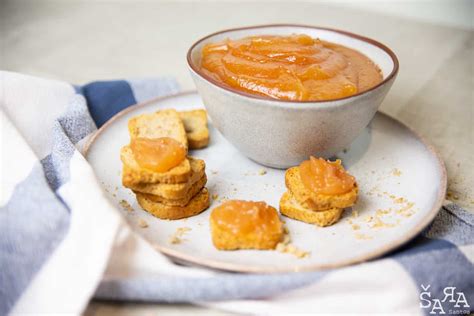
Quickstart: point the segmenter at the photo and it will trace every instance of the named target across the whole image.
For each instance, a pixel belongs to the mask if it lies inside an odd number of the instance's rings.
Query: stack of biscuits
[[[204,161],[199,159],[188,156],[178,165],[165,172],[157,172],[141,167],[135,159],[130,145],[125,145],[121,151],[121,159],[123,163],[122,184],[135,193],[138,203],[144,210],[161,219],[178,219],[192,216],[200,213],[210,206],[209,191],[205,187],[207,180]],[[165,137],[173,138],[182,144],[186,150],[203,148],[209,144],[209,132],[207,126],[207,115],[205,110],[196,110],[180,112],[172,109],[162,110],[154,113],[140,115],[129,120],[128,127],[131,139],[140,137],[154,139]]]
[[[280,203],[280,212],[287,217],[323,227],[332,225],[340,219],[344,208],[354,205],[357,199],[358,191],[356,182],[353,188],[347,193],[336,195],[330,195],[318,194],[308,189],[301,180],[299,167],[292,167],[287,170],[285,174],[285,184],[288,190],[281,198]],[[334,163],[341,163],[339,160]]]

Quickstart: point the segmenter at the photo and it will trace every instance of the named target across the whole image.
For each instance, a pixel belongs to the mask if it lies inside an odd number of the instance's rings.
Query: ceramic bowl
[[[252,160],[264,165],[277,168],[285,168],[296,165],[311,155],[329,158],[348,147],[370,122],[393,83],[398,71],[398,61],[396,55],[386,46],[374,40],[344,31],[318,27],[295,25],[266,25],[225,30],[206,36],[192,45],[187,54],[188,65],[193,79],[214,126],[241,152]],[[287,101],[271,99],[242,92],[226,86],[207,76],[200,71],[201,50],[205,44],[221,41],[227,38],[236,39],[253,35],[288,35],[300,32],[313,37],[343,45],[358,50],[367,56],[379,66],[383,74],[383,81],[367,91],[348,97],[327,101]]]

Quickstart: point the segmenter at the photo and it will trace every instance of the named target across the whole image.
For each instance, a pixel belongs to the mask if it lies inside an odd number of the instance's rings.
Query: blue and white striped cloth
[[[447,313],[472,311],[474,303],[474,215],[451,204],[445,205],[429,228],[405,247],[377,260],[331,271],[274,275],[235,274],[177,265],[161,254],[128,227],[120,215],[107,200],[90,167],[81,154],[82,145],[94,131],[116,113],[128,106],[157,96],[176,92],[179,88],[173,80],[159,79],[94,82],[78,88],[66,83],[0,71],[2,151],[0,213],[0,315],[34,313],[61,313],[80,314],[91,298],[161,302],[190,302],[242,313],[258,315],[332,313],[340,312],[355,313],[377,312],[421,314],[443,310]]]

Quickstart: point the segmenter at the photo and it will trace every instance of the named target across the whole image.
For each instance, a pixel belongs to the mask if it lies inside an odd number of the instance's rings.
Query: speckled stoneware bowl
[[[209,35],[192,45],[187,54],[187,59],[191,74],[214,126],[240,151],[252,160],[270,167],[285,168],[296,165],[311,155],[329,157],[348,147],[369,123],[395,80],[398,69],[398,59],[391,50],[377,41],[354,34],[342,31],[318,27],[295,25],[266,25],[226,30]],[[200,71],[201,50],[205,44],[220,41],[227,38],[236,39],[253,35],[289,35],[295,33],[306,34],[314,38],[318,38],[346,46],[358,50],[367,56],[379,66],[383,74],[383,82],[368,90],[352,96],[329,101],[284,101],[266,98],[238,91],[214,80]]]

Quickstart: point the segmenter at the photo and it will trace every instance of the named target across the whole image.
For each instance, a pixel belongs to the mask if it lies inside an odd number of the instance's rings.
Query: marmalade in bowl
[[[228,39],[222,42],[208,44],[203,47],[200,67],[203,73],[216,81],[236,90],[256,95],[277,99],[295,101],[317,101],[344,98],[365,91],[375,86],[383,80],[381,71],[377,65],[365,55],[353,49],[337,44],[313,38],[303,34],[296,34],[288,36],[274,36],[268,35],[247,37],[236,40]]]

